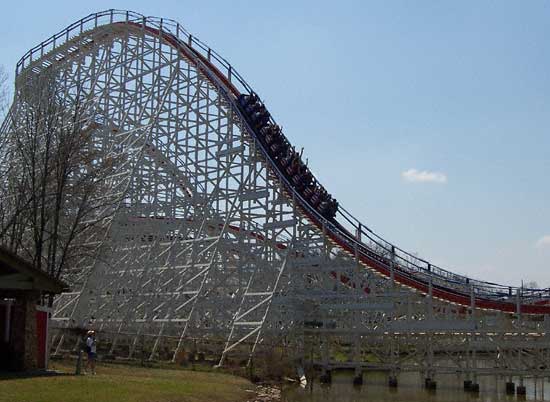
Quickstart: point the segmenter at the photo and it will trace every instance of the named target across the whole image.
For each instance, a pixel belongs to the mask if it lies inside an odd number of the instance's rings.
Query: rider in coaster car
[[[332,199],[329,211],[330,211],[331,218],[332,216],[333,218],[336,214],[338,210],[339,205],[337,200],[333,199]]]
[[[325,189],[321,186],[320,185],[312,198],[312,205],[316,208],[326,199],[328,194],[327,193]]]
[[[327,192],[321,199],[321,200],[318,206],[318,210],[323,214],[325,213],[328,208],[330,197],[330,196]]]
[[[285,155],[287,154],[289,149],[290,149],[290,145],[286,138],[283,136],[281,136],[277,138],[280,138],[281,140],[281,146],[276,156],[277,159],[281,159]]]
[[[279,155],[283,149],[283,142],[281,138],[280,137],[274,139],[273,143],[269,146],[268,151],[270,151],[271,156],[275,158],[279,156]]]
[[[271,133],[273,129],[273,126],[271,125],[267,125],[263,127],[262,127],[259,131],[261,138],[264,138],[265,142],[268,143],[267,137],[269,137],[270,141],[272,139],[272,135]]]
[[[259,105],[256,111],[262,115],[267,112],[266,108],[264,107],[266,106],[260,103],[257,104]]]
[[[254,93],[252,93],[250,97],[248,102],[249,104],[253,104],[259,102],[260,100],[258,96]]]
[[[237,98],[239,105],[242,107],[246,106],[249,96],[250,95],[243,94],[239,94]]]
[[[255,104],[260,102],[260,100],[258,96],[254,93],[252,93],[248,99],[247,103],[247,107],[249,105]]]
[[[253,102],[248,102],[246,106],[244,107],[245,113],[249,116],[250,116],[254,113],[259,110],[262,105],[261,104],[259,100],[257,100]]]
[[[334,199],[333,199],[331,195],[328,195],[328,198],[320,204],[319,208],[319,212],[325,217],[328,219],[332,219],[336,214],[338,209],[338,202]]]
[[[261,114],[259,122],[261,126],[264,126],[268,124],[269,122],[270,116],[269,112],[265,109],[264,110]]]
[[[302,192],[310,182],[312,177],[311,173],[309,171],[305,165],[301,165],[299,170],[297,174],[293,176],[292,180],[295,185],[295,188],[300,192]]]
[[[294,173],[291,178],[293,183],[297,184],[297,183],[301,180],[303,173],[305,173],[306,167],[301,160],[302,159],[298,159],[297,167]]]
[[[279,140],[279,139],[284,142],[288,142],[286,138],[281,130],[281,127],[280,127],[276,125],[273,129],[271,133],[271,135],[273,139],[273,141]],[[285,149],[288,148],[287,146]]]
[[[258,111],[254,111],[250,116],[250,120],[254,126],[258,125],[259,122],[261,117],[261,113]]]
[[[289,165],[286,169],[286,173],[288,174],[288,177],[292,177],[298,170],[301,161],[300,160],[298,152],[294,152],[293,156]]]
[[[266,125],[269,121],[269,114],[265,108],[262,109],[263,105],[258,111],[254,112],[252,116],[251,117],[251,121],[255,129],[255,130],[259,130]]]
[[[265,138],[266,144],[269,145],[270,145],[278,140],[278,137],[274,135],[272,131],[270,131],[266,134]]]
[[[291,148],[289,148],[286,153],[282,156],[281,161],[281,166],[284,168],[286,168],[290,163],[295,153],[295,148],[293,147]]]
[[[310,182],[308,183],[303,191],[303,195],[306,200],[310,200],[314,193],[316,188],[317,188],[317,184],[315,180],[309,171],[308,172],[311,176]]]
[[[318,209],[320,213],[324,216],[328,215],[327,212],[329,211],[330,205],[331,197],[329,194],[320,204]]]
[[[257,94],[253,93],[250,95],[244,94],[240,94],[237,99],[238,99],[238,103],[242,106],[241,107],[245,108],[250,105],[256,103],[258,100]]]

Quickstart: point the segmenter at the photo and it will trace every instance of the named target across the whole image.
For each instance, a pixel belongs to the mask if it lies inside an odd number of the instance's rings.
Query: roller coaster
[[[270,345],[285,344],[303,364],[308,349],[322,368],[353,367],[359,372],[373,365],[366,362],[365,352],[379,357],[377,368],[388,369],[394,379],[400,370],[420,370],[431,380],[439,372],[461,372],[474,383],[477,375],[497,372],[504,376],[548,376],[550,345],[546,330],[550,324],[550,289],[532,289],[497,284],[456,274],[401,249],[380,236],[345,209],[316,178],[257,93],[228,61],[173,20],[146,16],[130,11],[108,10],[85,17],[31,49],[17,62],[15,99],[0,134],[9,141],[21,123],[24,98],[22,94],[46,76],[55,78],[68,109],[78,102],[85,104],[94,146],[103,154],[123,156],[119,170],[107,181],[114,200],[112,217],[87,241],[97,245],[97,252],[83,258],[65,274],[73,290],[57,298],[53,320],[58,331],[52,342],[58,354],[76,347],[78,341],[70,336],[70,327],[93,326],[109,339],[109,353],[132,358],[146,336],[151,360],[168,354],[173,359],[199,341],[209,341],[212,353],[220,356],[221,365],[232,354],[244,353],[250,360]],[[337,347],[349,351],[348,362],[337,362],[330,353]],[[491,370],[480,362],[480,356],[492,362]]]

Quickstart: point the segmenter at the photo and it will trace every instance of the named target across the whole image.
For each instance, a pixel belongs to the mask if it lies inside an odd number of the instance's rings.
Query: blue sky
[[[480,278],[508,284],[519,284],[521,280],[538,282],[542,286],[550,286],[550,23],[550,1],[390,1],[253,1],[133,1],[60,2],[7,1],[3,6],[1,64],[11,73],[19,57],[29,48],[78,19],[94,11],[111,8],[131,9],[144,14],[174,18],[228,59],[266,101],[268,107],[294,144],[305,147],[310,166],[344,207],[389,240],[441,266]]]

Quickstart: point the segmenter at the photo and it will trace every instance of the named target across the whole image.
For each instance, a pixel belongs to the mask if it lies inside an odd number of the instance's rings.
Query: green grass
[[[204,402],[243,402],[254,395],[246,390],[254,387],[245,379],[221,373],[191,371],[185,370],[155,369],[119,365],[99,364],[97,369],[98,375],[73,375],[45,377],[19,378],[0,380],[0,402]],[[55,361],[51,368],[69,373],[74,372],[74,366]]]

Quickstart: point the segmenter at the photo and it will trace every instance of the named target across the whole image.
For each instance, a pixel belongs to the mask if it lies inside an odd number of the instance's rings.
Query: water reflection
[[[399,385],[397,389],[387,387],[387,374],[380,372],[369,372],[364,374],[364,384],[360,387],[352,386],[353,376],[352,372],[333,373],[331,385],[321,385],[318,381],[313,383],[313,388],[308,385],[305,389],[295,386],[289,386],[283,390],[283,400],[287,402],[335,402],[384,401],[401,402],[417,401],[450,402],[475,401],[483,402],[529,400],[550,400],[550,382],[546,379],[525,379],[524,384],[527,390],[527,397],[521,397],[506,395],[505,390],[506,379],[494,376],[477,378],[480,385],[480,394],[467,393],[463,389],[464,376],[458,375],[436,375],[437,391],[428,391],[422,387],[423,380],[418,373],[403,373],[399,375]],[[520,380],[514,377],[513,381],[518,385]]]

